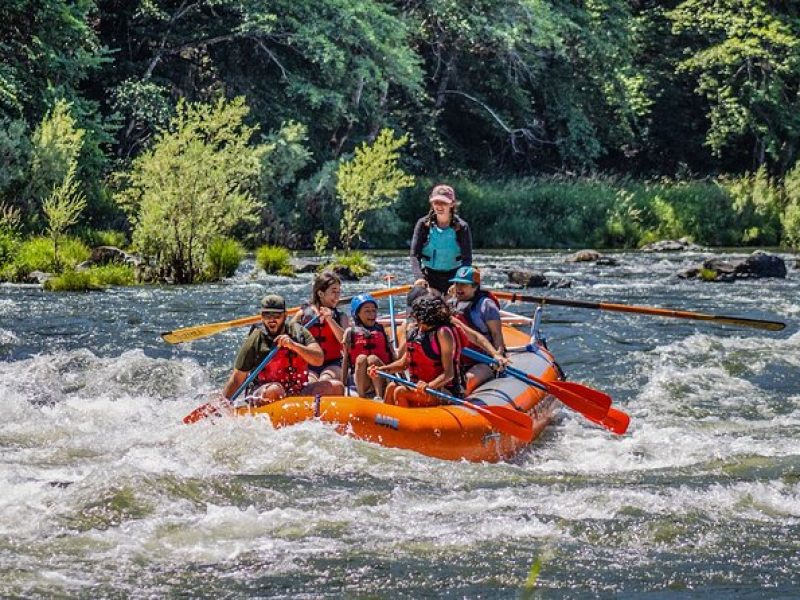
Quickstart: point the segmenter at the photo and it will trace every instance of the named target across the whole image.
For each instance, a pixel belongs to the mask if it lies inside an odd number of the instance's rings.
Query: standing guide
[[[432,190],[429,197],[431,209],[428,214],[417,221],[412,238],[410,254],[412,272],[417,280],[424,279],[430,286],[443,294],[447,292],[450,279],[454,277],[457,269],[462,266],[472,265],[472,240],[469,224],[456,214],[457,203],[455,192],[450,185],[438,184]]]

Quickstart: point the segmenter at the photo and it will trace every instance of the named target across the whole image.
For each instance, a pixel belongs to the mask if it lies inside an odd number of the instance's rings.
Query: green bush
[[[122,249],[128,247],[128,241],[125,233],[121,231],[111,230],[97,230],[89,228],[83,228],[76,231],[76,236],[89,246],[91,249],[100,246],[110,246]]]
[[[55,260],[52,240],[45,237],[35,237],[24,241],[20,245],[12,264],[16,280],[34,271],[55,272],[57,267]],[[72,269],[78,264],[88,259],[90,255],[90,249],[82,242],[74,238],[64,238],[60,244],[59,253],[62,265],[65,269]]]
[[[268,274],[277,274],[287,276],[294,276],[294,271],[290,263],[291,255],[288,249],[278,246],[265,245],[259,248],[256,253],[256,264]]]
[[[800,247],[800,160],[787,175],[784,182],[785,208],[781,217],[781,221],[783,228],[783,242],[788,245],[796,248]]]
[[[206,274],[209,280],[216,281],[225,277],[232,277],[244,256],[244,250],[237,240],[226,238],[217,238],[212,241],[207,250],[206,255]]]
[[[794,213],[787,208],[780,219],[780,187],[762,172],[737,179],[684,181],[664,180],[646,182],[608,177],[581,178],[547,177],[493,181],[447,180],[455,188],[460,202],[459,213],[471,224],[474,246],[492,248],[525,247],[555,248],[564,247],[636,247],[661,239],[686,237],[698,243],[712,245],[777,244],[781,224],[786,231]],[[396,211],[407,232],[428,209],[426,198],[432,180],[422,182],[405,196]],[[371,227],[368,239],[378,238],[382,233]]]
[[[106,264],[108,265],[96,266],[91,268],[86,271],[90,276],[93,283],[99,286],[111,285],[118,286],[129,286],[135,284],[135,276],[133,267],[126,264]]]
[[[66,270],[61,274],[44,282],[43,289],[50,291],[87,291],[91,290],[102,289],[99,285],[94,282],[92,276],[89,271],[85,271],[77,272],[73,270]]]
[[[336,267],[348,268],[352,272],[355,277],[360,278],[373,273],[374,267],[368,260],[364,254],[358,251],[352,251],[345,254],[340,254],[334,253],[331,263],[321,266],[319,270],[327,270]]]
[[[17,252],[19,244],[19,240],[16,234],[12,231],[5,227],[0,226],[0,268],[12,262]]]

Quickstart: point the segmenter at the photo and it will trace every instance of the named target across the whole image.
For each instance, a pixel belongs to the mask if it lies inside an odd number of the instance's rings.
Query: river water
[[[276,431],[263,419],[234,419],[184,426],[180,419],[222,386],[244,331],[233,330],[189,344],[170,346],[160,340],[162,330],[250,315],[266,290],[282,292],[293,305],[309,292],[309,274],[293,280],[254,274],[252,261],[224,284],[189,287],[125,288],[90,294],[50,294],[36,287],[0,286],[0,597],[361,597],[530,598],[631,597],[654,591],[654,597],[799,597],[800,583],[800,271],[790,267],[788,279],[715,284],[676,280],[671,274],[700,260],[702,254],[617,254],[618,267],[565,263],[566,252],[477,254],[489,287],[504,285],[504,269],[522,265],[574,281],[572,289],[548,292],[573,299],[642,304],[787,321],[787,329],[778,333],[681,320],[555,307],[545,309],[545,332],[568,377],[606,391],[633,418],[628,434],[618,439],[565,408],[557,422],[530,449],[509,464],[451,463],[346,438],[315,422]],[[368,281],[344,286],[344,295],[378,287],[381,274],[408,275],[406,257],[377,255],[378,272]],[[514,309],[530,316],[534,307],[518,304]]]

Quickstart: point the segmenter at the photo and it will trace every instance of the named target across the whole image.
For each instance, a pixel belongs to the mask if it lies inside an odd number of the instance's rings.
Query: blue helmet
[[[351,315],[354,319],[356,317],[360,309],[364,304],[368,303],[372,303],[377,307],[377,302],[369,293],[360,294],[353,297],[351,301],[350,308]]]

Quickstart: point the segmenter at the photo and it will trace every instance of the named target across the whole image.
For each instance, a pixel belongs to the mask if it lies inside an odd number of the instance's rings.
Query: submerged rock
[[[305,259],[293,257],[289,262],[295,273],[316,273],[320,267],[325,263],[321,260]]]
[[[515,269],[507,272],[509,282],[526,288],[541,287],[557,288],[558,289],[571,287],[571,281],[562,277],[556,281],[549,281],[543,272],[520,269]]]
[[[592,249],[585,249],[576,252],[570,256],[566,258],[566,262],[594,262],[599,265],[614,266],[618,264],[616,260]]]
[[[678,240],[662,240],[648,244],[639,249],[640,251],[649,253],[652,252],[671,252],[694,251],[698,251],[702,250],[702,247],[692,242],[687,238],[683,237]]]
[[[547,287],[549,283],[546,277],[542,272],[520,269],[515,269],[508,272],[507,275],[510,282],[525,287]]]
[[[742,279],[771,278],[785,278],[787,273],[786,265],[783,259],[777,256],[769,254],[759,250],[742,260],[732,261],[714,257],[707,259],[699,266],[690,268],[678,273],[677,277],[684,279],[699,279],[704,281],[725,282],[731,282]]]

